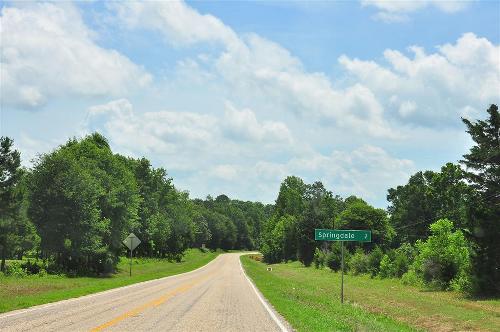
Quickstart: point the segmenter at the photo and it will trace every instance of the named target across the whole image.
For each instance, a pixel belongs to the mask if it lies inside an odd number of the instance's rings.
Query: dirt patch
[[[25,285],[21,286],[15,285],[9,285],[7,286],[2,286],[0,289],[0,294],[2,294],[9,297],[18,296],[34,295],[51,291],[65,288],[64,286],[60,285]]]

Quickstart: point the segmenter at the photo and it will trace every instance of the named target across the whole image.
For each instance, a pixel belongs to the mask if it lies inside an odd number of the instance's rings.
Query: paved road
[[[239,260],[240,254],[223,254],[202,268],[188,273],[133,285],[78,298],[11,312],[0,314],[0,331],[136,331],[283,331],[287,328],[271,309],[265,305],[243,272]]]

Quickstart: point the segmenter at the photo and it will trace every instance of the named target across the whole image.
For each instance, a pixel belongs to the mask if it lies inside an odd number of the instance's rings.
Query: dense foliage
[[[113,272],[120,256],[127,253],[122,241],[131,231],[143,241],[134,254],[147,257],[162,257],[180,262],[187,248],[205,246],[211,249],[256,249],[259,244],[261,225],[270,214],[270,207],[259,203],[236,201],[222,194],[214,200],[210,197],[205,200],[191,200],[187,192],[177,190],[163,168],[154,168],[146,158],[132,159],[113,153],[106,139],[99,134],[95,133],[80,140],[72,139],[52,152],[39,156],[30,170],[21,170],[19,153],[12,149],[12,140],[1,137],[1,186],[0,251],[3,271],[5,258],[21,257],[25,255],[44,261],[45,269],[51,272],[66,272],[81,274],[98,274]]]
[[[6,257],[16,254],[16,248],[22,240],[21,236],[24,225],[21,215],[21,189],[20,182],[22,174],[20,167],[20,153],[12,148],[13,142],[9,137],[1,137],[0,140],[0,257],[1,261],[0,266],[0,271],[5,271],[5,263]]]
[[[205,199],[190,199],[188,194],[175,188],[165,169],[153,167],[147,158],[135,159],[113,153],[105,137],[95,133],[81,139],[72,139],[52,152],[40,155],[30,170],[20,168],[20,154],[14,149],[12,140],[6,137],[0,138],[0,268],[5,271],[5,259],[26,256],[44,260],[44,267],[50,271],[99,274],[114,271],[119,256],[127,252],[121,241],[132,231],[143,241],[136,251],[136,255],[180,261],[188,247],[204,247],[210,249],[259,249],[268,263],[298,260],[306,266],[325,267],[338,271],[341,265],[341,244],[314,241],[314,228],[372,230],[372,243],[345,243],[345,268],[353,274],[367,273],[373,277],[402,278],[403,282],[419,284],[441,289],[455,289],[479,294],[500,295],[500,132],[500,116],[496,104],[487,109],[487,120],[463,121],[475,144],[461,162],[464,167],[449,162],[439,170],[418,172],[409,178],[408,183],[388,190],[387,199],[389,203],[387,210],[375,208],[359,197],[352,196],[345,198],[336,195],[319,181],[309,184],[296,176],[288,176],[282,182],[274,205],[234,200],[223,194]],[[20,268],[25,272],[37,265],[30,264]]]
[[[468,168],[462,169],[459,164],[447,163],[438,172],[432,171],[418,172],[410,177],[408,183],[388,190],[388,211],[374,208],[361,199],[353,196],[343,199],[327,190],[318,182],[308,186],[299,177],[289,177],[282,182],[274,213],[264,227],[262,252],[265,260],[270,263],[297,259],[307,266],[313,262],[316,268],[327,267],[335,271],[340,270],[340,243],[322,243],[313,241],[315,228],[356,229],[372,229],[372,242],[367,244],[347,242],[345,255],[346,267],[352,274],[369,273],[372,277],[393,278],[403,278],[403,282],[424,285],[432,288],[461,290],[466,292],[494,296],[500,294],[500,206],[500,118],[497,106],[493,105],[488,109],[489,119],[474,122],[464,119],[468,132],[476,144],[462,162]]]
[[[477,292],[486,295],[496,294],[500,296],[500,242],[499,238],[500,232],[500,114],[496,105],[491,105],[487,111],[489,116],[487,120],[480,120],[473,122],[463,119],[467,127],[467,131],[475,143],[468,154],[464,155],[463,164],[467,167],[466,178],[471,183],[474,190],[471,202],[468,206],[467,233],[473,245],[474,253],[473,265],[474,285]]]
[[[416,246],[418,253],[411,267],[410,273],[416,273],[419,278],[429,285],[442,289],[456,288],[459,289],[465,289],[469,287],[467,277],[470,271],[470,258],[469,247],[461,230],[454,230],[454,226],[452,222],[446,219],[441,219],[430,225],[430,230],[431,234],[425,242],[418,240]]]

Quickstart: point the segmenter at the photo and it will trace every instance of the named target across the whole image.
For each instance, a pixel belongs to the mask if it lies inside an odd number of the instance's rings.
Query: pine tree
[[[500,116],[497,105],[491,105],[487,111],[489,115],[488,120],[479,120],[472,122],[466,119],[462,119],[467,126],[467,130],[475,144],[461,162],[467,167],[466,176],[476,191],[470,205],[468,225],[470,238],[474,245],[475,255],[473,259],[473,269],[477,293],[484,295],[500,295],[500,242],[498,237],[500,233]]]

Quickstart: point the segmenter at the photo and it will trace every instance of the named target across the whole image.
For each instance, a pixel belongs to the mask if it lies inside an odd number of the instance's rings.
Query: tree
[[[428,172],[418,172],[411,176],[407,184],[403,186],[399,186],[395,189],[389,188],[387,198],[390,204],[387,209],[390,215],[390,223],[395,229],[402,230],[397,232],[397,239],[399,243],[408,242],[412,243],[419,239],[423,239],[427,238],[429,230],[429,226],[435,219],[435,212],[432,207],[428,193],[429,182],[434,172],[426,171]]]
[[[452,222],[446,219],[441,219],[430,225],[430,230],[431,234],[425,242],[419,240],[416,244],[418,252],[412,267],[416,274],[427,284],[443,289],[450,289],[454,284],[457,285],[465,279],[469,273],[470,265],[470,256],[468,244],[461,230],[454,231],[454,226]]]
[[[470,188],[464,180],[464,174],[461,167],[452,163],[448,163],[441,168],[440,172],[427,171],[414,174],[405,186],[399,186],[395,189],[389,189],[387,198],[390,203],[388,209],[391,225],[398,230],[396,241],[397,245],[407,242],[414,242],[419,239],[426,239],[429,234],[429,225],[437,219],[450,219],[459,227],[465,227],[467,206],[470,198]]]
[[[287,215],[291,215],[297,217],[302,214],[303,208],[303,198],[306,190],[306,186],[303,181],[299,177],[293,176],[288,176],[281,184],[280,189],[275,205],[275,214],[279,217]]]
[[[109,272],[113,270],[123,249],[122,240],[131,230],[137,228],[137,210],[140,198],[134,176],[126,162],[113,154],[105,138],[96,133],[79,140],[73,139],[53,152],[40,156],[36,162],[29,177],[29,200],[28,215],[35,225],[41,238],[40,246],[45,256],[54,258],[56,264],[66,270],[78,270],[82,272]]]
[[[372,242],[363,244],[366,249],[373,249],[376,245],[385,246],[390,242],[394,235],[394,231],[390,225],[385,210],[374,208],[361,199],[357,198],[358,199],[350,199],[346,209],[340,213],[335,222],[337,229],[372,230]],[[360,244],[351,243],[347,243],[348,248],[352,249]]]
[[[18,185],[21,178],[20,161],[20,153],[12,148],[13,140],[8,137],[1,137],[0,140],[0,259],[1,257],[0,271],[5,271],[5,261],[9,247],[14,245],[14,239],[17,227],[16,223],[19,218],[20,205],[21,201],[19,194]]]
[[[324,187],[322,183],[318,181],[311,185],[307,185],[304,195],[303,202],[304,206],[303,211],[298,220],[296,229],[297,239],[297,258],[306,266],[310,266],[311,262],[312,262],[315,250],[318,244],[314,239],[314,229],[319,228],[330,228],[333,224],[333,216],[329,214],[330,210],[328,204],[333,196],[331,192],[327,191]]]
[[[475,144],[461,162],[467,167],[466,175],[476,192],[469,206],[468,217],[469,238],[472,242],[475,253],[473,257],[473,269],[476,285],[476,292],[489,295],[500,295],[500,242],[498,238],[500,230],[500,116],[497,105],[491,105],[487,111],[489,115],[488,120],[479,120],[472,122],[466,119],[462,119],[467,127],[467,131],[471,136]]]

